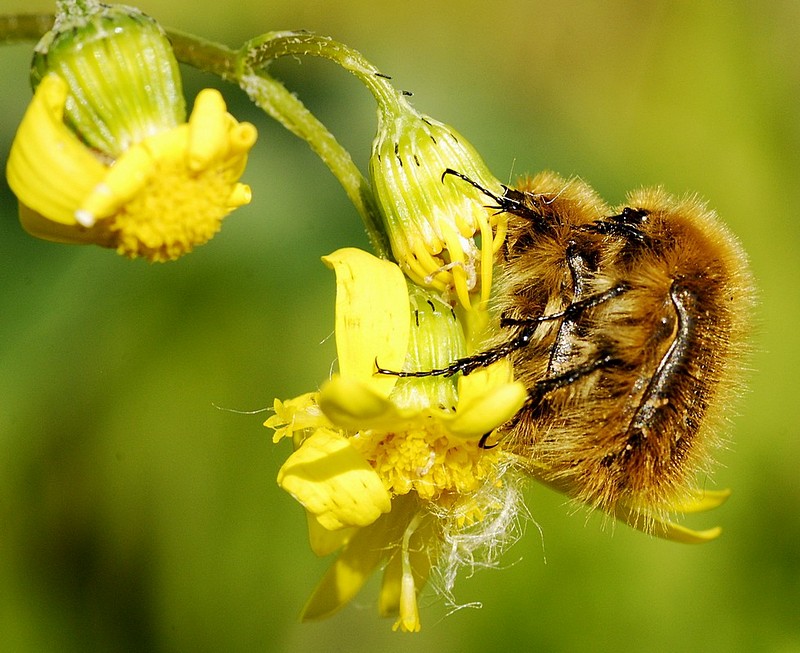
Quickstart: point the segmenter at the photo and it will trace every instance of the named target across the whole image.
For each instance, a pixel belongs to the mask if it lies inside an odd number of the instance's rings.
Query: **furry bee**
[[[513,420],[482,440],[485,447],[502,439],[504,447],[530,462],[536,476],[563,489],[582,503],[610,512],[622,507],[647,517],[662,515],[691,494],[698,472],[707,470],[708,453],[717,441],[716,432],[738,385],[754,303],[754,291],[745,253],[731,232],[696,198],[678,199],[655,187],[631,193],[622,207],[610,208],[586,183],[545,172],[497,196],[454,170],[447,171],[485,192],[508,217],[508,235],[496,259],[495,307],[500,329],[482,351],[439,370],[397,373],[403,376],[467,373],[508,356],[530,399]]]

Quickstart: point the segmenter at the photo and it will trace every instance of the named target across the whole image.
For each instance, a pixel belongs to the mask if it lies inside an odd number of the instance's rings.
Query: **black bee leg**
[[[529,392],[529,402],[532,406],[538,404],[546,395],[555,390],[565,387],[598,370],[616,366],[620,364],[619,360],[609,353],[602,353],[596,359],[584,364],[575,367],[567,372],[538,381]]]
[[[431,370],[417,371],[395,371],[380,367],[376,358],[375,365],[377,374],[396,376],[400,378],[417,378],[433,376],[452,376],[460,372],[467,375],[479,368],[488,366],[506,357],[512,353],[526,346],[530,341],[540,321],[529,321],[513,339],[496,347],[488,349],[468,357],[457,359],[445,367]]]
[[[649,243],[649,238],[642,227],[646,222],[649,214],[647,210],[638,208],[624,207],[620,214],[604,218],[578,228],[582,231],[602,235],[609,235],[623,238],[629,242],[640,245],[645,245]]]
[[[596,306],[616,297],[626,292],[629,288],[628,284],[622,282],[603,292],[589,296],[581,300],[571,303],[566,309],[548,315],[531,318],[524,318],[518,319],[505,317],[501,318],[500,327],[521,326],[526,326],[543,322],[561,319],[568,319],[573,320],[587,309]]]

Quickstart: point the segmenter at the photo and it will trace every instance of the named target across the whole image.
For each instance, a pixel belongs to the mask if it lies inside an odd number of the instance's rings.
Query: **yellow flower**
[[[99,244],[131,257],[142,256],[155,261],[175,259],[211,238],[219,229],[221,220],[234,209],[250,202],[250,189],[238,181],[257,135],[254,127],[231,117],[219,92],[207,88],[199,94],[188,122],[183,122],[185,113],[176,63],[163,33],[153,21],[130,8],[94,6],[87,15],[57,18],[56,28],[37,45],[33,78],[38,85],[12,145],[7,168],[8,182],[20,201],[21,225],[34,236],[62,242]]]
[[[501,195],[504,187],[492,175],[478,153],[467,140],[450,127],[415,111],[402,95],[384,97],[378,111],[379,126],[370,161],[370,173],[376,197],[390,240],[393,253],[403,271],[418,284],[447,293],[453,293],[464,308],[469,310],[475,305],[485,307],[491,288],[493,257],[505,237],[505,214],[487,206],[487,197],[476,185]]]
[[[337,277],[336,334],[339,372],[318,392],[276,404],[276,414],[265,423],[276,430],[276,438],[292,436],[296,447],[279,472],[278,482],[308,510],[311,547],[319,556],[342,550],[307,604],[302,617],[310,620],[327,616],[348,602],[380,564],[385,564],[378,609],[382,615],[398,617],[394,628],[414,632],[420,627],[416,596],[434,569],[442,576],[445,591],[450,591],[457,566],[472,563],[480,550],[495,556],[506,539],[513,537],[521,502],[513,461],[502,448],[482,449],[480,439],[512,417],[528,396],[522,384],[513,381],[510,366],[504,362],[454,380],[438,376],[418,379],[376,374],[376,361],[390,369],[439,364],[435,361],[461,355],[464,342],[456,316],[436,294],[408,285],[398,266],[358,250],[345,248],[325,258]]]

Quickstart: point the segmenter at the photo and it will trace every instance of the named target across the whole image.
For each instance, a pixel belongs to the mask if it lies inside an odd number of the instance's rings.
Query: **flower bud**
[[[185,122],[186,112],[177,61],[162,29],[153,19],[131,7],[95,5],[85,11],[59,15],[53,30],[45,35],[36,46],[32,64],[31,78],[34,90],[48,73],[55,73],[68,83],[64,120],[86,144],[113,159],[136,143]]]
[[[379,109],[379,130],[373,146],[370,169],[373,186],[395,257],[406,274],[418,284],[449,293],[454,291],[463,307],[472,308],[471,294],[479,291],[483,300],[488,297],[491,275],[492,255],[502,238],[502,229],[496,229],[500,217],[487,202],[487,197],[479,188],[501,195],[504,187],[493,177],[477,152],[467,141],[448,126],[423,115],[412,108],[402,95],[397,95],[395,103],[383,102]]]
[[[404,369],[423,373],[444,368],[455,360],[466,355],[465,337],[461,324],[451,306],[437,294],[409,282],[409,295],[411,327]],[[452,375],[429,375],[416,377],[400,378],[392,391],[391,400],[404,408],[421,409],[433,406],[441,409],[454,411],[458,400],[457,387]]]
[[[214,88],[200,91],[188,120],[175,56],[163,31],[153,20],[132,8],[104,6],[91,0],[63,2],[53,30],[38,43],[31,73],[36,92],[13,141],[7,165],[7,181],[19,200],[21,225],[34,236],[59,242],[99,244],[131,258],[142,256],[152,261],[174,260],[215,236],[225,215],[250,201],[250,187],[239,182],[257,135],[254,125],[237,122],[228,112],[223,96]]]

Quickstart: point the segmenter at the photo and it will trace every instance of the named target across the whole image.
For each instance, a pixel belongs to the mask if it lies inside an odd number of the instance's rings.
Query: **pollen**
[[[497,468],[499,452],[479,447],[478,442],[458,440],[449,436],[443,428],[434,428],[428,429],[417,429],[405,432],[362,432],[352,438],[353,444],[371,464],[383,481],[386,488],[395,495],[403,495],[415,491],[422,499],[432,501],[446,507],[450,506],[453,495],[474,493]]]
[[[141,256],[153,261],[163,261],[176,259],[212,238],[219,230],[223,218],[236,207],[248,203],[250,194],[248,187],[237,183],[240,170],[224,161],[218,161],[199,170],[191,170],[183,156],[168,156],[160,159],[154,159],[148,171],[149,179],[145,188],[110,218],[102,223],[118,253],[133,258]]]

